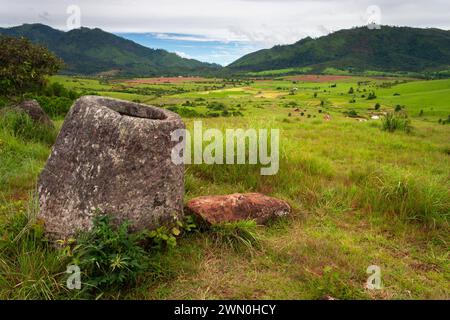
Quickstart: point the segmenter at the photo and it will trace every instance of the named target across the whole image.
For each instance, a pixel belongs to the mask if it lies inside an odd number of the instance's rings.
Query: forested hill
[[[366,70],[387,71],[408,71],[417,72],[450,69],[450,31],[435,29],[425,29],[405,27],[395,27],[383,26],[379,29],[370,29],[366,27],[361,27],[345,30],[341,30],[316,39],[308,38],[303,39],[291,45],[284,45],[258,51],[247,55],[230,64],[227,69],[231,71],[258,71],[290,68],[309,67],[313,71],[320,71],[330,67],[345,70],[355,70],[362,71]]]
[[[222,68],[218,65],[206,63],[191,59],[186,59],[165,50],[148,48],[97,28],[93,29],[85,28],[76,29],[66,32],[61,31],[42,24],[23,24],[25,25],[9,28],[0,28],[0,34],[16,37],[25,37],[36,43],[43,45],[58,56],[63,59],[66,65],[62,73],[89,75],[101,73],[126,75],[130,76],[189,75],[195,75],[212,73]]]

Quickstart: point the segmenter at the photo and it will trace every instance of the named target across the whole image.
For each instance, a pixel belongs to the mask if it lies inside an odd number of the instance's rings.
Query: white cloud
[[[184,52],[178,51],[174,52],[179,56],[183,58],[190,59],[191,59],[193,58]]]
[[[192,35],[180,35],[161,33],[156,33],[155,36],[156,38],[166,40],[186,41],[195,42],[209,42],[222,41],[223,39],[209,37]]]
[[[3,26],[10,26],[25,23],[41,22],[65,30],[67,17],[66,11],[67,5],[78,4],[82,10],[81,22],[83,26],[98,27],[111,32],[155,32],[163,35],[169,33],[196,35],[202,36],[191,36],[191,41],[247,41],[260,44],[267,47],[277,44],[292,43],[306,36],[319,36],[340,29],[365,24],[367,20],[366,9],[371,5],[378,5],[381,9],[381,24],[404,25],[423,27],[436,27],[450,29],[450,0],[419,0],[413,1],[401,0],[397,1],[387,0],[216,0],[152,0],[148,1],[140,0],[131,1],[121,0],[98,0],[94,1],[82,0],[43,0],[39,1],[25,0],[0,0],[0,20]]]

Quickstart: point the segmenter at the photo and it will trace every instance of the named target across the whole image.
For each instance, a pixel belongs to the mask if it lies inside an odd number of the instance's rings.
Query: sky
[[[387,25],[422,27],[434,27],[450,30],[450,0],[273,0],[89,0],[0,0],[0,27],[7,27],[19,25],[25,23],[43,23],[61,30],[69,30],[80,26],[101,28],[149,47],[166,49],[188,58],[225,65],[248,53],[264,48],[269,48],[275,45],[293,43],[307,36],[318,37],[340,29],[366,25],[371,22]]]

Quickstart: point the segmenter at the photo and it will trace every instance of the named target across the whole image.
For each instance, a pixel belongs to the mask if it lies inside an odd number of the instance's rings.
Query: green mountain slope
[[[450,31],[435,29],[424,29],[404,27],[396,27],[382,26],[381,29],[370,30],[366,27],[362,27],[339,31],[316,39],[308,38],[303,39],[291,45],[276,46],[270,49],[261,50],[247,55],[227,66],[228,71],[257,71],[304,67],[312,67],[314,71],[320,71],[330,67],[346,70],[409,71],[416,72],[448,69],[450,65]]]
[[[66,67],[62,72],[72,74],[83,74],[87,75],[108,72],[118,73],[131,76],[182,75],[192,75],[207,74],[219,70],[220,65],[205,63],[196,60],[182,58],[174,53],[159,49],[151,49],[99,29],[80,28],[65,32],[57,30],[43,24],[23,24],[25,25],[4,29],[0,28],[0,34],[16,37],[25,37],[36,43],[42,44],[64,60]]]

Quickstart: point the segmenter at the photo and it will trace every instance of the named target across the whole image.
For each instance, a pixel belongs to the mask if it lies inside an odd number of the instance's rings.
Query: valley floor
[[[293,209],[292,215],[259,229],[261,248],[236,250],[215,243],[208,233],[193,233],[178,240],[177,246],[160,254],[162,272],[156,277],[142,277],[136,286],[102,294],[101,298],[134,299],[318,299],[326,295],[341,299],[450,299],[449,231],[450,189],[450,80],[418,81],[375,78],[345,78],[316,82],[312,79],[235,80],[227,81],[219,79],[170,83],[147,83],[143,81],[103,82],[93,79],[55,77],[51,79],[86,94],[92,93],[161,106],[179,113],[184,119],[188,128],[192,128],[194,120],[203,120],[203,128],[275,128],[280,129],[280,170],[275,176],[261,176],[257,165],[190,165],[186,167],[185,200],[201,195],[243,192],[259,192],[281,198],[289,202]],[[5,223],[11,216],[27,209],[37,176],[44,165],[50,149],[48,144],[16,137],[2,129],[0,137],[0,222]],[[57,284],[62,269],[51,251],[28,251],[24,248],[14,262],[0,255],[0,298],[68,298],[66,294]],[[391,132],[381,130],[381,116],[396,109],[408,113],[412,128],[409,133],[399,130]],[[381,290],[368,290],[365,286],[368,276],[366,269],[372,265],[380,266],[383,286]],[[55,123],[60,127],[63,120],[58,118]]]

